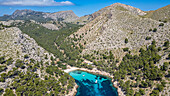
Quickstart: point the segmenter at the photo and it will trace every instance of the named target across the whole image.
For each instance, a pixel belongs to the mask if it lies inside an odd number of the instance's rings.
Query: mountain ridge
[[[6,20],[4,21],[9,20],[28,20],[43,21],[41,22],[45,21],[49,21],[53,20],[58,21],[70,22],[74,20],[80,18],[71,10],[65,11],[61,11],[52,13],[46,12],[34,11],[29,9],[25,9],[23,10],[17,10],[11,15],[5,15],[1,17],[0,16],[0,20]]]

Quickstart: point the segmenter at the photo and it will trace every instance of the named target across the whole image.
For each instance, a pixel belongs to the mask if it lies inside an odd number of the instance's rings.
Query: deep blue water
[[[118,96],[117,89],[112,86],[112,83],[110,79],[105,77],[106,76],[96,75],[86,72],[82,71],[80,71],[76,70],[78,71],[73,71],[69,73],[76,81],[76,82],[79,86],[80,87],[76,90],[78,91],[76,95],[77,96]]]

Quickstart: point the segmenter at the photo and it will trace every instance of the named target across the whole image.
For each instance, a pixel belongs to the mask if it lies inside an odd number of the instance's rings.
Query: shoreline
[[[116,81],[114,81],[113,77],[115,77],[106,72],[97,70],[98,69],[94,68],[91,70],[84,68],[70,67],[69,65],[68,69],[64,70],[64,72],[69,73],[73,71],[79,70],[82,71],[88,72],[96,75],[100,75],[105,76],[111,79],[111,81],[113,85],[113,87],[117,88],[118,96],[125,96],[124,92],[122,90],[118,85],[118,82]],[[74,93],[76,94],[77,93],[77,89]],[[76,95],[71,95],[74,96]],[[78,88],[78,87],[77,86],[77,88]]]

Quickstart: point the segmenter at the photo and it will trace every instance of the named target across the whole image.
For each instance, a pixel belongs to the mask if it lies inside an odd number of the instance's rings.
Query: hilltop
[[[72,10],[64,11],[57,12],[53,13],[40,12],[26,9],[24,10],[17,10],[11,15],[5,15],[1,17],[0,16],[0,21],[13,20],[34,20],[40,22],[45,22],[53,20],[58,21],[70,22],[74,20],[79,18],[79,17],[75,15],[75,14]]]

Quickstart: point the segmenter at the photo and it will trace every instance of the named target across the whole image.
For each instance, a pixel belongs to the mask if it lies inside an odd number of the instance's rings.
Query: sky
[[[86,15],[91,14],[105,7],[115,3],[120,3],[132,6],[140,9],[144,11],[155,10],[159,8],[163,7],[170,4],[170,0],[0,0],[0,16],[2,16],[5,14],[11,15],[14,11],[20,9],[18,10],[29,9],[36,11],[49,12],[55,12],[69,10],[73,10],[77,16],[82,16]]]

